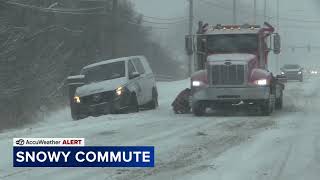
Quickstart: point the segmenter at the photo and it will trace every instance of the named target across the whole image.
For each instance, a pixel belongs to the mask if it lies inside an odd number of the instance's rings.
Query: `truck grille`
[[[112,101],[115,95],[114,91],[107,91],[109,92],[104,92],[100,93],[87,96],[83,97],[82,98],[81,100],[84,104],[91,105],[107,102],[108,102]]]
[[[236,65],[230,64],[232,65],[215,65],[211,66],[211,83],[214,85],[239,85],[244,84],[245,76],[245,69],[244,65]]]

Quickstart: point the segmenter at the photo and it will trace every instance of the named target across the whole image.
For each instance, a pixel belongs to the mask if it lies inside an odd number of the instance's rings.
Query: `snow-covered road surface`
[[[20,130],[13,130],[0,134],[0,179],[8,179],[19,180],[28,179],[37,180],[90,179],[169,179],[211,179],[231,180],[278,179],[284,180],[313,179],[318,180],[320,176],[320,79],[313,79],[303,83],[296,82],[288,83],[285,98],[285,106],[283,111],[277,112],[270,117],[238,116],[215,116],[196,118],[191,115],[175,115],[171,110],[170,104],[179,91],[188,86],[188,81],[183,81],[158,84],[160,97],[160,108],[154,111],[144,111],[137,114],[121,115],[109,115],[96,118],[90,118],[80,121],[72,121],[67,110],[60,111],[46,118],[42,123]],[[156,147],[156,167],[147,169],[131,168],[18,168],[12,168],[12,141],[13,137],[81,137],[86,138],[86,145],[151,145]]]

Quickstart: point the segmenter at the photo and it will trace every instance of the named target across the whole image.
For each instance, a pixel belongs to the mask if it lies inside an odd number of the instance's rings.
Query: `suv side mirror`
[[[85,83],[85,76],[83,75],[79,75],[75,76],[71,76],[67,77],[67,82],[69,94],[69,100],[72,105],[73,102],[73,98],[77,88],[83,86]]]
[[[140,77],[140,73],[138,72],[133,72],[129,75],[129,79],[134,79],[138,77]]]
[[[85,76],[83,75],[77,75],[75,76],[71,76],[67,77],[67,84],[70,86],[74,85],[75,86],[81,86],[85,84]]]
[[[185,49],[188,55],[192,55],[193,53],[193,40],[191,35],[187,35],[186,37],[185,35]]]
[[[274,54],[280,54],[281,50],[281,38],[279,34],[277,33],[275,33],[273,37],[274,40],[272,41],[274,42],[273,46],[274,46],[273,48]]]

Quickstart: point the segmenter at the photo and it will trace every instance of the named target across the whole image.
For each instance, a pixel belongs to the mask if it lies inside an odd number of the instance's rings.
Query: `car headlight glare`
[[[261,86],[266,86],[268,84],[268,80],[266,79],[259,79],[261,80],[257,80],[256,79],[255,84]]]
[[[81,104],[81,100],[79,96],[75,96],[74,98],[74,102],[79,104],[80,102]]]
[[[197,87],[201,86],[202,83],[199,81],[192,81],[192,85],[193,87]]]
[[[124,91],[123,87],[120,87],[116,89],[116,93],[119,97],[120,96],[123,94],[123,89]]]

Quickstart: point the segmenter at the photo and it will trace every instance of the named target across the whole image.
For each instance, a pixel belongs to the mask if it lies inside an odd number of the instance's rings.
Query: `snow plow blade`
[[[191,92],[192,91],[188,88],[186,88],[186,89],[180,92],[171,105],[172,106],[175,113],[178,114],[184,114],[191,113],[191,108],[189,104],[189,99]]]

